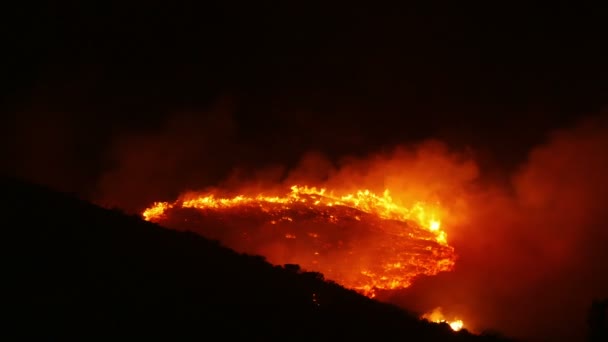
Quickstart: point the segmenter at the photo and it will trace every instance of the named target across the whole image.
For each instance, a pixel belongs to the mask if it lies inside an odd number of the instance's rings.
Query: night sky
[[[500,7],[494,3],[464,5],[460,2],[422,6],[343,3],[326,1],[288,2],[250,1],[118,1],[88,2],[66,1],[11,8],[5,30],[2,90],[4,172],[70,192],[99,203],[135,211],[151,201],[172,198],[185,189],[213,186],[236,171],[243,177],[279,173],[296,165],[306,153],[319,153],[335,163],[350,155],[358,157],[429,139],[442,140],[448,147],[468,152],[480,167],[482,176],[507,178],[527,161],[531,149],[547,140],[553,130],[572,127],[589,117],[605,115],[608,102],[608,65],[606,12],[596,8],[582,8],[555,4],[538,8],[527,6]],[[124,194],[125,183],[131,186],[128,196]]]
[[[366,153],[405,142],[434,137],[459,146],[473,146],[483,159],[507,168],[522,160],[530,146],[543,140],[548,130],[568,124],[578,116],[597,113],[605,103],[608,88],[603,11],[559,6],[540,8],[448,5],[436,6],[369,6],[325,3],[209,2],[108,1],[101,3],[63,2],[17,9],[8,31],[2,102],[9,119],[7,130],[10,171],[77,192],[90,193],[103,171],[112,168],[109,151],[118,138],[161,131],[173,117],[194,116],[201,134],[220,135],[216,151],[201,150],[217,159],[215,179],[235,165],[293,164],[305,151],[316,150],[334,157]]]

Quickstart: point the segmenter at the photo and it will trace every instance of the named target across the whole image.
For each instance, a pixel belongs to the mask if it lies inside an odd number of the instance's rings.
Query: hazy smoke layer
[[[409,204],[413,201],[439,202],[445,210],[442,222],[450,243],[459,255],[455,272],[417,280],[409,290],[384,295],[380,297],[424,313],[440,305],[447,316],[458,315],[472,330],[495,329],[509,335],[528,337],[547,337],[553,340],[573,340],[581,338],[586,331],[586,314],[593,298],[608,297],[608,210],[608,125],[606,116],[589,119],[573,127],[552,133],[544,143],[532,149],[526,162],[519,166],[514,174],[497,177],[496,170],[482,168],[469,151],[455,151],[440,141],[425,141],[415,145],[399,146],[364,157],[331,158],[320,152],[311,152],[303,156],[294,168],[283,165],[247,166],[255,156],[248,146],[240,145],[238,129],[228,110],[220,107],[208,115],[177,115],[158,130],[150,129],[138,135],[118,132],[111,140],[110,149],[105,143],[99,146],[106,158],[102,161],[88,160],[86,156],[94,152],[78,148],[83,141],[95,140],[74,118],[58,116],[55,120],[46,122],[43,116],[16,121],[11,139],[15,142],[13,172],[60,189],[78,189],[78,185],[90,182],[91,174],[81,171],[83,167],[103,169],[97,183],[96,202],[133,211],[140,210],[153,201],[175,199],[179,194],[194,190],[213,190],[209,185],[226,192],[285,192],[295,183],[347,191],[366,188],[380,193],[388,188],[397,203]]]
[[[226,175],[220,174],[234,164],[234,156],[236,151],[234,122],[229,115],[221,110],[204,116],[184,114],[170,119],[162,129],[137,135],[127,134],[115,139],[107,154],[108,170],[102,176],[98,185],[97,201],[103,205],[119,207],[129,211],[134,211],[152,202],[176,196],[187,187],[197,187],[217,181]]]
[[[533,149],[526,163],[514,174],[503,178],[489,177],[480,170],[470,154],[453,151],[439,141],[427,141],[414,146],[402,146],[362,158],[346,158],[334,161],[315,151],[305,155],[297,166],[291,170],[278,166],[254,171],[237,169],[216,186],[224,192],[245,193],[286,191],[291,184],[306,184],[347,191],[365,188],[379,192],[389,188],[396,202],[407,204],[416,201],[439,202],[445,209],[443,221],[449,240],[460,256],[456,271],[420,280],[403,293],[387,294],[384,298],[415,310],[426,311],[441,305],[447,315],[459,315],[472,330],[495,329],[509,335],[569,340],[582,337],[586,330],[586,312],[593,298],[608,296],[608,274],[606,245],[608,241],[606,226],[608,215],[604,209],[608,199],[608,128],[605,117],[586,121],[570,129],[554,132],[544,144]],[[206,119],[204,123],[184,117],[174,120],[161,134],[130,138],[117,142],[115,152],[117,167],[102,178],[101,185],[105,201],[132,206],[155,200],[154,194],[170,194],[200,188],[200,184],[210,184],[214,171],[238,162],[225,157],[238,148],[231,144],[230,121]],[[222,155],[213,154],[220,145]],[[206,127],[204,136],[197,127]]]
[[[393,300],[420,310],[427,310],[439,305],[460,316],[472,327],[478,329],[494,328],[508,334],[530,338],[545,338],[565,341],[580,340],[586,332],[586,314],[593,298],[608,297],[608,237],[606,204],[608,199],[608,131],[606,116],[586,121],[571,129],[554,132],[546,143],[533,149],[527,161],[505,186],[498,182],[480,181],[476,190],[466,194],[468,209],[466,213],[467,222],[446,228],[451,232],[451,239],[461,257],[455,272],[421,280],[405,293],[394,296]]]
[[[420,280],[411,288],[401,293],[385,294],[383,298],[415,310],[426,311],[441,305],[447,315],[457,315],[472,330],[495,329],[510,335],[529,338],[547,337],[552,340],[570,340],[580,338],[586,333],[586,313],[593,299],[608,296],[608,253],[605,248],[608,242],[606,203],[608,198],[608,129],[605,118],[595,118],[570,129],[552,133],[546,143],[533,149],[526,163],[514,174],[502,179],[489,177],[479,170],[470,154],[451,151],[444,143],[429,141],[414,146],[400,147],[363,158],[346,158],[333,162],[319,153],[311,153],[303,157],[299,165],[288,171],[280,167],[272,167],[256,173],[237,170],[216,188],[231,192],[277,192],[295,183],[313,185],[348,191],[365,188],[380,192],[388,187],[395,201],[406,204],[418,200],[441,203],[445,209],[443,221],[450,243],[455,246],[460,257],[456,271]]]

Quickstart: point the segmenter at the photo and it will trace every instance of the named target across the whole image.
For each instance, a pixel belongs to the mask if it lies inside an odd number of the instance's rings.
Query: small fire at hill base
[[[462,320],[455,318],[452,320],[447,320],[444,315],[440,306],[430,312],[423,315],[422,318],[435,323],[447,323],[453,331],[459,331],[463,328],[464,324]]]

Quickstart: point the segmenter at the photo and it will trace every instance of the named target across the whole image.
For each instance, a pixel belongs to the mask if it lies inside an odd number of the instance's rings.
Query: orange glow
[[[423,315],[422,318],[435,323],[446,323],[450,326],[452,330],[457,331],[461,330],[464,326],[463,320],[455,318],[451,320],[447,320],[443,314],[442,310],[439,306],[432,311]]]
[[[457,331],[461,330],[463,328],[464,324],[462,320],[457,320],[449,322],[449,324],[452,329],[452,330]]]
[[[184,227],[185,223],[199,222],[194,228],[202,231],[201,234],[212,238],[217,235],[222,243],[240,252],[262,254],[275,264],[297,263],[307,270],[322,272],[327,278],[374,298],[377,289],[396,289],[409,287],[417,275],[432,275],[453,269],[456,258],[453,248],[448,245],[446,232],[441,229],[441,210],[440,206],[419,202],[406,207],[394,202],[388,190],[379,196],[368,190],[361,190],[354,193],[340,194],[321,188],[294,185],[285,196],[272,196],[261,194],[251,196],[239,195],[227,198],[217,197],[213,194],[188,195],[172,203],[157,202],[143,212],[143,217],[149,221],[157,222],[171,228]],[[210,232],[212,225],[236,225],[230,229],[241,232],[230,233],[225,230]],[[193,221],[182,217],[195,212],[203,216]],[[242,230],[246,225],[262,227],[256,232]],[[213,224],[203,220],[212,220]]]
[[[358,209],[364,212],[376,215],[384,219],[403,221],[414,221],[436,235],[437,242],[447,246],[447,236],[445,232],[440,230],[441,224],[438,218],[439,207],[434,208],[423,203],[419,202],[408,208],[400,206],[393,202],[388,190],[385,190],[381,197],[368,190],[361,190],[354,194],[348,194],[341,196],[336,196],[331,192],[327,192],[325,188],[318,189],[314,187],[293,185],[288,195],[284,197],[268,196],[261,195],[250,197],[239,195],[232,198],[217,198],[213,195],[200,196],[180,201],[183,208],[214,209],[228,208],[246,204],[258,203],[261,207],[265,203],[287,204],[295,202],[307,203],[307,199],[301,197],[302,194],[319,196],[312,204],[316,206],[326,206],[330,207],[337,205]],[[152,206],[143,211],[143,216],[147,221],[157,221],[165,211],[180,203],[155,202]],[[287,217],[282,219],[292,220]]]
[[[145,220],[150,221],[152,221],[163,215],[165,211],[171,207],[172,206],[165,202],[156,202],[153,206],[147,209],[143,212],[143,216]]]

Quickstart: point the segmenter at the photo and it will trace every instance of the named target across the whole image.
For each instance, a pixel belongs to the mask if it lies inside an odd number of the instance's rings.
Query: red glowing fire
[[[273,264],[298,263],[303,269],[320,272],[330,279],[348,288],[354,289],[370,297],[374,297],[377,290],[401,289],[410,286],[415,277],[422,275],[432,275],[453,269],[456,258],[453,247],[448,244],[446,232],[441,228],[442,209],[439,205],[419,202],[406,206],[396,203],[387,189],[381,196],[365,189],[352,194],[339,194],[323,189],[295,185],[287,195],[275,196],[262,194],[251,196],[240,195],[224,198],[211,194],[189,194],[172,203],[164,202],[155,203],[143,212],[144,219],[175,229],[195,231],[209,238],[217,239],[227,246],[241,252],[264,255]]]
[[[455,318],[451,320],[447,320],[444,315],[440,306],[432,311],[423,315],[422,318],[435,323],[447,323],[453,331],[459,331],[463,328],[464,324],[461,319]]]

